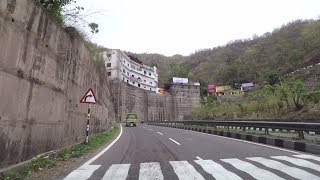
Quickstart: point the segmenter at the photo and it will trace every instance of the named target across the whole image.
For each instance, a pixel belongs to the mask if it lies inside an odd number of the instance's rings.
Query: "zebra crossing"
[[[205,180],[204,175],[200,173],[207,172],[206,178],[210,175],[210,179],[223,180],[240,180],[245,179],[244,174],[258,180],[279,180],[290,179],[313,180],[320,180],[320,157],[312,155],[300,154],[302,155],[284,156],[256,157],[238,158],[221,159],[218,161],[200,159],[191,161],[169,161],[169,165],[176,176],[169,178],[165,176],[168,170],[168,168],[163,172],[161,168],[161,164],[158,162],[150,162],[140,163],[139,175],[139,180],[161,180],[165,179],[194,180]],[[132,166],[131,164],[114,164],[109,167],[100,179],[107,180],[125,180],[130,177],[129,175],[129,171]],[[89,179],[94,172],[99,168],[99,165],[84,165],[69,174],[64,180],[76,179],[78,180],[85,179]],[[203,168],[200,172],[198,168]]]

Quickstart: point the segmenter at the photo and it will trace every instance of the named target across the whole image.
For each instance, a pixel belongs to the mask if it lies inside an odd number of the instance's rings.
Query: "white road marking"
[[[171,138],[169,138],[170,140],[179,145],[181,144]]]
[[[162,133],[158,132],[157,131],[158,134],[163,135]]]
[[[258,180],[271,180],[269,179],[276,180],[285,180],[275,174],[263,169],[261,169],[250,163],[234,158],[232,159],[222,159],[220,160],[230,164],[236,168],[242,171],[247,173],[253,177]]]
[[[308,159],[315,160],[320,162],[320,157],[312,155],[303,154],[301,155],[293,155],[296,157],[304,159]]]
[[[98,158],[108,150],[118,141],[122,134],[122,126],[120,126],[120,133],[117,138],[104,149],[95,156],[86,162],[81,166],[77,169],[72,172],[65,178],[63,179],[68,180],[84,180],[90,178],[94,171],[98,169],[101,165],[89,165]]]
[[[319,180],[319,177],[312,174],[303,170],[293,167],[288,166],[284,164],[274,160],[271,160],[260,157],[254,157],[250,158],[245,158],[259,163],[260,163],[267,167],[277,170],[278,170],[291,176],[298,179],[305,180]]]
[[[179,179],[180,180],[205,180],[202,175],[198,173],[194,167],[186,161],[170,161],[170,163],[172,166],[175,172]]]
[[[66,180],[85,180],[90,178],[94,171],[95,171],[102,165],[83,165],[81,166],[77,169],[75,170],[71,173],[65,178],[63,179]]]
[[[102,180],[126,180],[126,178],[127,178],[130,166],[130,164],[114,164],[109,168],[103,177]]]
[[[139,180],[162,180],[164,179],[163,176],[160,165],[160,163],[156,162],[152,162],[148,163],[141,163],[140,165]]]
[[[199,160],[204,160],[198,156],[195,157]]]
[[[238,139],[227,137],[211,134],[201,132],[193,131],[189,131],[192,133],[196,133],[204,135],[215,136],[213,137],[223,138],[235,141],[243,142],[244,143],[253,144],[259,146],[267,147],[268,148],[275,149],[287,152],[298,154],[300,154],[298,155],[303,154],[297,151],[287,150],[289,149],[284,149],[269,145],[253,142],[239,139]],[[185,131],[187,130],[182,129],[178,129],[178,130]]]
[[[153,129],[149,129],[149,130],[154,131]]]
[[[201,166],[206,172],[210,174],[217,180],[230,180],[228,179],[237,180],[242,180],[242,178],[241,178],[232,172],[229,171],[224,168],[224,167],[217,163],[211,160],[195,160],[195,162]]]
[[[320,165],[318,165],[314,163],[310,162],[306,160],[295,158],[293,158],[285,156],[270,156],[275,159],[282,160],[289,162],[298,166],[309,168],[320,172]]]

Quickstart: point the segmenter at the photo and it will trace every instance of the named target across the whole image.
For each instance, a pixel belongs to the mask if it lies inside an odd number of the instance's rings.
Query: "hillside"
[[[280,76],[299,68],[320,62],[320,20],[297,20],[274,30],[272,33],[265,33],[264,35],[245,40],[236,40],[231,42],[224,46],[215,47],[211,49],[201,50],[194,53],[189,56],[183,56],[177,55],[170,57],[157,54],[136,54],[140,60],[149,65],[157,65],[160,72],[160,84],[165,84],[172,75],[172,66],[188,65],[188,71],[187,76],[193,79],[200,80],[206,83],[228,84],[232,84],[244,82],[251,82],[260,83],[267,80],[273,76]]]

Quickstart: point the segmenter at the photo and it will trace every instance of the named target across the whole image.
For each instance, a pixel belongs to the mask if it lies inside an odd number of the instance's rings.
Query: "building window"
[[[140,84],[138,84],[138,87],[140,87]]]
[[[111,67],[111,63],[107,63],[107,67]]]
[[[143,87],[146,89],[146,86]]]
[[[132,84],[135,84],[135,82],[132,82]]]
[[[135,66],[131,65],[131,68],[135,70]]]
[[[149,83],[152,84],[152,82]]]
[[[129,83],[129,80],[127,80],[127,83]]]
[[[125,73],[125,69],[123,69],[124,74]]]
[[[150,92],[152,90],[150,87]]]
[[[125,78],[123,76],[123,81],[125,81]]]
[[[107,72],[107,75],[110,76],[111,76],[111,72]]]
[[[144,71],[144,75],[145,74],[148,72]]]
[[[146,82],[146,80],[143,81]]]
[[[123,60],[123,61],[125,65],[125,60]]]
[[[131,76],[134,77],[134,75]]]
[[[129,68],[129,63],[127,64],[128,66]]]
[[[151,72],[149,72],[149,76],[151,76]]]
[[[127,76],[129,76],[129,72],[127,72]]]

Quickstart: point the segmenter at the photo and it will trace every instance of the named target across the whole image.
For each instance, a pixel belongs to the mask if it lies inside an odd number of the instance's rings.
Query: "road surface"
[[[111,147],[110,146],[91,159],[80,166],[65,173],[59,178],[67,180],[71,179],[78,180],[86,179],[95,180],[99,179],[114,180],[135,180],[139,179],[144,180],[155,179],[159,180],[164,179],[173,180],[178,179],[183,180],[200,179],[235,180],[246,179],[276,180],[289,179],[304,179],[308,180],[315,179],[320,180],[320,157],[265,145],[234,139],[174,128],[152,126],[144,124],[140,124],[136,127],[123,127],[121,134]]]

